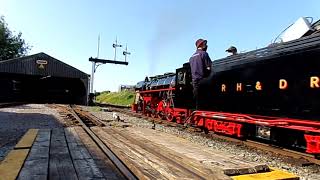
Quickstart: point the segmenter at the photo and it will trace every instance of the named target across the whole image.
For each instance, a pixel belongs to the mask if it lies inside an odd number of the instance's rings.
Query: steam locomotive
[[[201,127],[205,132],[212,131],[216,133],[243,139],[258,141],[312,154],[319,158],[320,152],[320,56],[320,32],[316,29],[307,33],[297,39],[271,45],[264,48],[231,56],[213,61],[211,74],[201,86],[203,90],[201,94],[206,100],[202,105],[203,109],[195,110],[195,103],[193,99],[191,72],[189,63],[186,63],[174,73],[168,73],[148,78],[136,84],[136,100],[132,107],[134,111],[169,121]]]

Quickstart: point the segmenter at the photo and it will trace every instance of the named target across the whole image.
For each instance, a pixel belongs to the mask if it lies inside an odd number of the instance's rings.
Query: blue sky
[[[99,67],[95,76],[94,89],[98,91],[107,90],[116,91],[120,84],[134,84],[138,81],[143,80],[145,76],[174,72],[176,68],[181,67],[183,63],[187,61],[195,49],[194,42],[199,38],[204,38],[208,40],[208,52],[212,60],[222,58],[226,56],[225,50],[231,45],[235,45],[239,51],[248,51],[267,46],[285,28],[302,16],[310,16],[316,20],[320,18],[320,0],[303,1],[293,0],[278,1],[274,0],[263,1],[253,0],[231,0],[227,1],[205,0],[200,1],[192,0],[103,0],[93,0],[89,1],[81,0],[57,0],[53,1],[45,0],[0,0],[0,15],[4,16],[11,30],[22,33],[24,39],[33,47],[29,54],[44,52],[77,68],[89,74],[91,73],[91,64],[87,58],[97,56],[97,36],[101,36],[99,58],[113,59],[114,51],[112,44],[117,36],[122,45],[128,44],[128,48],[131,54],[128,58],[129,66],[124,66],[109,64]],[[119,48],[117,55],[120,61],[124,59]]]

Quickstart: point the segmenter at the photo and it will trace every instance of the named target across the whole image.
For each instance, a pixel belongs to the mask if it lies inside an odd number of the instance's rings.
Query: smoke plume
[[[182,15],[175,12],[176,11],[170,10],[172,11],[167,11],[159,15],[156,21],[155,29],[155,33],[148,47],[149,57],[149,75],[154,75],[154,74],[158,67],[158,63],[160,60],[162,54],[170,47],[176,48],[174,45],[175,40],[179,37],[186,28],[186,24]]]

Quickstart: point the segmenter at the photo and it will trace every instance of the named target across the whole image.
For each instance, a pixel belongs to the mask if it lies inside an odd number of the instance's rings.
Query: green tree
[[[20,32],[16,35],[13,34],[8,27],[7,23],[5,21],[3,16],[1,16],[0,19],[0,61],[15,58],[25,56],[30,48],[30,47],[27,43],[26,44],[24,39],[22,39],[22,33]]]

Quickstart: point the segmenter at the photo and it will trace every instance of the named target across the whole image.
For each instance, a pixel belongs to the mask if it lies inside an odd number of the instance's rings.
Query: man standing
[[[196,51],[191,57],[189,61],[191,69],[192,77],[193,88],[193,92],[196,103],[196,108],[197,110],[202,108],[203,106],[204,101],[201,85],[204,84],[205,78],[206,78],[210,75],[212,62],[207,52],[207,40],[202,39],[198,39],[195,44],[197,49]]]
[[[230,47],[225,51],[231,54],[229,55],[237,55],[238,53],[237,52],[237,48],[233,46]]]

